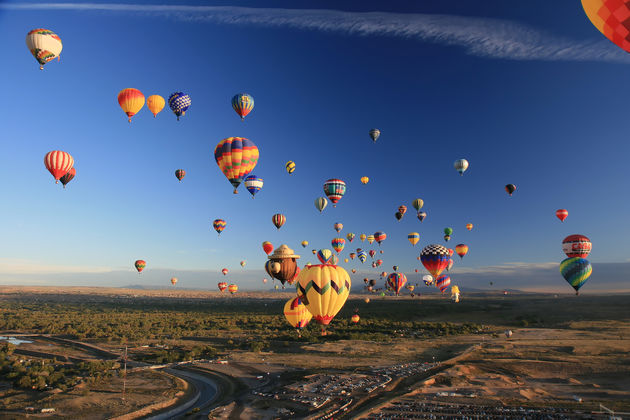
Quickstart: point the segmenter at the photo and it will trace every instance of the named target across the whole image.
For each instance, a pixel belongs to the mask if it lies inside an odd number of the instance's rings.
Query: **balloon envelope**
[[[26,40],[27,47],[37,61],[40,65],[40,69],[43,70],[43,66],[47,63],[60,55],[63,47],[60,37],[52,31],[41,28],[31,30],[27,33]]]
[[[574,234],[566,237],[562,243],[562,250],[569,258],[573,258],[577,257],[582,258],[586,258],[592,250],[592,244],[589,238],[583,235],[578,234]]]
[[[313,316],[306,307],[301,301],[299,297],[295,297],[286,302],[284,306],[284,313],[285,317],[289,323],[292,327],[298,330],[302,329],[309,323]]]
[[[626,0],[581,0],[582,6],[587,16],[593,25],[608,39],[626,52],[630,52],[630,25],[628,21],[630,14],[630,3]]]
[[[259,155],[259,151],[255,144],[250,140],[246,138],[236,137],[229,137],[220,141],[215,148],[214,153],[215,161],[225,176],[233,186],[235,192],[242,181],[255,167],[258,161]]]
[[[556,216],[562,223],[568,216],[568,210],[564,209],[558,209],[556,212]]]
[[[562,275],[565,279],[575,290],[577,295],[579,290],[588,279],[592,273],[592,267],[589,261],[583,258],[575,257],[577,258],[568,258],[562,261],[559,268]]]
[[[234,96],[231,101],[232,106],[236,113],[240,116],[242,120],[250,113],[254,106],[254,100],[252,96],[246,93],[239,93]]]
[[[445,247],[438,244],[432,244],[426,246],[421,252],[421,262],[427,270],[432,276],[437,278],[447,266],[450,259],[449,250]]]
[[[323,265],[311,265],[303,268],[298,278],[298,284],[297,291],[298,295],[314,318],[316,322],[322,325],[328,325],[334,317],[344,305],[350,292],[351,284],[350,278],[346,270],[339,266]]]
[[[165,99],[159,95],[152,95],[147,98],[146,102],[149,109],[153,114],[155,118],[158,113],[161,112],[165,105]]]

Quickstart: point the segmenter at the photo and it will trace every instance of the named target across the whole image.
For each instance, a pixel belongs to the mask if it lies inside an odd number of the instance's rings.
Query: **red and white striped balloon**
[[[47,153],[44,159],[45,166],[55,179],[57,183],[61,177],[65,175],[74,165],[74,160],[71,155],[65,152],[56,150]]]
[[[562,222],[567,218],[568,214],[568,210],[564,209],[558,209],[556,212],[556,217]]]

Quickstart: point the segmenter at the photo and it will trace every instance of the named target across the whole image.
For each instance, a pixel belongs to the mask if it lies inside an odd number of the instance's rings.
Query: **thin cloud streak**
[[[607,40],[595,41],[577,41],[555,36],[525,25],[505,20],[486,18],[443,15],[387,13],[383,12],[350,12],[330,10],[265,8],[172,5],[154,5],[98,3],[22,3],[18,4],[0,4],[0,10],[49,10],[118,12],[139,13],[167,17],[187,21],[207,22],[232,25],[255,25],[265,27],[285,27],[302,30],[310,30],[331,33],[339,33],[354,36],[389,36],[464,48],[467,54],[482,57],[515,60],[563,61],[600,61],[630,64],[630,57]]]

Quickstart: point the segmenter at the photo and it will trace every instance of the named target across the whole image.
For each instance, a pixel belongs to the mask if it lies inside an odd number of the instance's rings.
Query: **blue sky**
[[[606,281],[620,281],[613,270],[598,276],[597,265],[629,262],[624,244],[630,230],[626,219],[630,206],[625,189],[629,123],[627,111],[629,57],[595,30],[576,1],[533,1],[516,7],[499,0],[474,5],[469,1],[351,2],[207,2],[153,6],[149,0],[125,3],[51,3],[5,2],[0,5],[0,43],[5,63],[2,81],[6,99],[0,103],[5,151],[0,158],[5,180],[0,218],[0,282],[15,283],[103,285],[162,284],[175,274],[183,287],[214,287],[224,266],[232,270],[226,279],[249,289],[262,286],[263,240],[287,244],[302,255],[301,263],[314,262],[310,249],[330,246],[334,221],[344,223],[343,234],[385,231],[389,238],[381,245],[386,272],[395,264],[408,273],[425,271],[416,259],[423,245],[443,242],[443,228],[455,229],[449,247],[466,242],[471,252],[452,269],[452,281],[465,274],[471,287],[480,285],[499,267],[509,267],[504,286],[518,288],[531,281],[529,269],[554,268],[557,290],[572,291],[552,264],[565,258],[560,243],[567,234],[582,233],[592,239],[594,272],[583,291],[606,291]],[[237,196],[214,162],[213,149],[220,140],[230,136],[248,137],[259,147],[261,158],[253,173],[265,179],[263,190],[253,199],[242,186]],[[146,107],[128,123],[116,100],[119,90],[138,87],[146,96],[183,90],[193,98],[190,110],[179,122],[167,108],[155,120]],[[50,62],[42,72],[24,44],[25,33],[38,26],[56,31],[64,43],[61,62]],[[58,148],[73,154],[77,176],[64,191],[43,167],[43,155]],[[344,178],[349,190],[338,206],[319,214],[313,204],[326,178]],[[255,109],[242,123],[229,104],[236,92],[249,92],[255,99]],[[410,203],[418,196],[425,201],[426,220],[420,224]],[[461,178],[451,165],[457,158],[468,158],[470,169]],[[229,224],[219,239],[210,225],[214,218],[223,218]],[[271,215],[284,212],[288,221],[278,232],[271,222]],[[374,270],[355,261],[345,267],[360,269],[355,282]],[[140,257],[148,262],[140,280],[131,265]],[[554,217],[557,208],[568,208],[570,217],[562,224]],[[393,216],[401,203],[411,208],[400,223]],[[414,249],[405,237],[414,230],[422,236]],[[371,248],[357,239],[342,252],[342,258],[357,247]],[[374,126],[383,132],[375,145],[367,133]],[[287,159],[298,165],[292,177],[283,170]],[[519,187],[511,198],[502,189],[509,182]],[[188,172],[181,185],[173,174],[180,167]],[[358,181],[364,174],[372,179],[366,187]],[[471,233],[464,229],[468,221],[476,226]],[[305,250],[298,244],[305,239],[311,243]],[[247,260],[245,271],[237,263]]]

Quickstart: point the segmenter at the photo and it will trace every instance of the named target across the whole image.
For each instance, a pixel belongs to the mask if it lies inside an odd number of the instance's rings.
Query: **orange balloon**
[[[628,19],[630,18],[630,2],[619,0],[581,0],[582,7],[593,25],[606,37],[626,52],[630,52],[630,24]]]
[[[127,88],[119,92],[118,97],[118,102],[120,106],[129,118],[129,122],[131,122],[131,118],[138,112],[139,112],[144,105],[145,101],[144,95],[137,89],[131,88]]]

